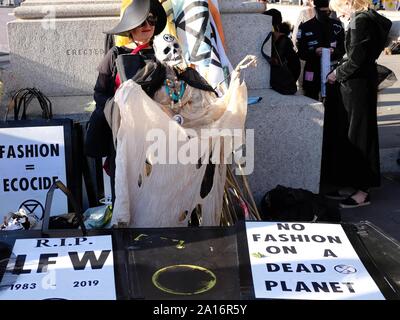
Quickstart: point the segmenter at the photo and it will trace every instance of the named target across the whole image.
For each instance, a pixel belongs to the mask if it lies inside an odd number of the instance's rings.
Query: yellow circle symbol
[[[199,266],[191,265],[185,265],[173,265],[160,269],[153,274],[152,279],[153,284],[159,289],[170,294],[181,295],[193,295],[202,293],[208,291],[214,287],[216,283],[216,277],[214,273],[207,269]]]

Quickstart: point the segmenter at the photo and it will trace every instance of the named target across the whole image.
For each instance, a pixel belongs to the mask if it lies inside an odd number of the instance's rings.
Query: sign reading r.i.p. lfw
[[[60,180],[66,183],[66,168],[64,134],[64,126],[54,126],[17,127],[9,128],[0,128],[0,201],[1,205],[0,212],[1,216],[11,212],[17,211],[22,207],[29,213],[33,213],[40,219],[44,211],[45,201],[47,192],[50,187],[56,180]],[[62,193],[55,193],[54,196],[51,215],[68,213],[67,199]]]
[[[294,299],[333,300],[347,300],[351,299],[362,300],[380,300],[384,298],[378,287],[364,266],[350,242],[341,225],[337,224],[307,223],[250,222],[246,222],[246,229],[253,281],[256,298]]]
[[[7,269],[0,283],[0,300],[39,300],[50,299],[97,300],[116,299],[112,244],[111,236],[94,236],[92,237],[36,239],[17,239],[15,243],[11,257],[8,262]]]

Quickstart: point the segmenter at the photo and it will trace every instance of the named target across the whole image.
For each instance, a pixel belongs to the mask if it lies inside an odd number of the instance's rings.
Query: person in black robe
[[[337,12],[340,18],[350,18],[346,35],[345,43],[347,56],[332,73],[328,74],[328,81],[331,85],[328,89],[331,94],[331,101],[326,106],[326,112],[331,112],[337,121],[334,125],[332,119],[328,119],[327,126],[335,126],[337,130],[336,137],[329,139],[330,147],[325,145],[325,152],[338,159],[335,167],[331,167],[330,177],[337,176],[337,185],[355,190],[352,194],[340,202],[341,208],[350,208],[370,204],[370,197],[369,192],[370,188],[380,186],[380,169],[377,118],[377,93],[378,89],[377,66],[376,61],[385,46],[391,25],[391,21],[381,15],[374,10],[369,8],[369,0],[355,0],[351,3],[346,0],[331,0],[330,7]],[[340,189],[334,193],[339,197],[345,196]],[[334,111],[328,108],[337,108]],[[332,92],[334,97],[332,103]]]

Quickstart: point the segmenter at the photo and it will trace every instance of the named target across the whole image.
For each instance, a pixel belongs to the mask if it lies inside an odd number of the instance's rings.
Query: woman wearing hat
[[[108,172],[111,178],[113,197],[114,198],[115,152],[111,130],[105,118],[104,109],[106,102],[114,96],[116,90],[121,83],[116,66],[116,59],[121,54],[134,54],[138,57],[132,66],[132,70],[137,70],[146,64],[146,60],[154,60],[154,52],[152,46],[153,37],[163,31],[167,20],[165,11],[158,0],[134,0],[126,9],[119,23],[111,30],[105,33],[109,34],[129,37],[132,41],[131,45],[119,47],[115,46],[109,50],[98,67],[99,74],[97,80],[94,90],[94,98],[96,107],[90,118],[86,134],[85,147],[85,152],[88,156],[96,158],[108,157]]]

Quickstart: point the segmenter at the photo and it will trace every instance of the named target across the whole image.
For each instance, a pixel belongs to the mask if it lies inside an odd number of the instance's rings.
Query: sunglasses
[[[146,25],[146,21],[150,26],[155,26],[157,22],[157,17],[153,16],[148,16],[147,19],[138,27],[143,27]]]

